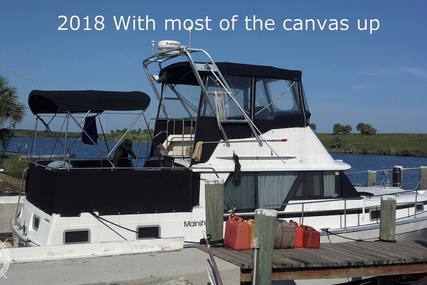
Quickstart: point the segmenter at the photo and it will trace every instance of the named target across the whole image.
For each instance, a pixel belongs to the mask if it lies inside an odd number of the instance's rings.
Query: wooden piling
[[[272,265],[274,246],[274,236],[275,226],[277,218],[277,211],[272,209],[256,209],[255,214],[254,235],[259,241],[259,248],[256,260],[254,260],[254,269],[256,273],[253,277],[255,280],[255,284],[271,284],[272,276]]]
[[[419,177],[420,180],[419,189],[427,189],[427,166],[420,166]]]
[[[380,232],[379,239],[382,241],[394,242],[395,240],[396,215],[396,198],[393,196],[383,196],[381,199],[381,203],[380,224]]]
[[[205,200],[206,208],[205,206],[206,220],[206,233],[211,236],[211,241],[218,241],[223,239],[223,225],[224,203],[224,181],[221,179],[217,180],[205,180]]]
[[[375,186],[376,184],[376,180],[377,172],[373,170],[368,170],[368,186]]]

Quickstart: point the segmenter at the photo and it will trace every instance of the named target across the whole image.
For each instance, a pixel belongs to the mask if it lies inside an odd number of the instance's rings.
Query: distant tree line
[[[350,134],[352,131],[352,127],[349,125],[342,125],[338,123],[335,123],[333,127],[333,134],[336,135],[341,135]],[[369,124],[359,123],[356,127],[357,131],[358,131],[363,135],[372,135],[376,134],[377,130]]]
[[[359,123],[356,127],[357,130],[363,135],[372,135],[376,134],[377,130],[369,124]]]
[[[342,125],[338,123],[335,123],[333,127],[333,134],[335,135],[346,134],[350,134],[352,130],[352,127],[349,125]]]
[[[148,130],[149,129],[143,129],[143,130],[140,128],[136,130],[130,130],[129,133],[132,134],[149,134],[151,131],[151,135],[154,131],[152,129]],[[123,133],[127,132],[127,128],[125,128],[121,130],[120,129],[112,130],[110,132],[111,134],[118,133]]]

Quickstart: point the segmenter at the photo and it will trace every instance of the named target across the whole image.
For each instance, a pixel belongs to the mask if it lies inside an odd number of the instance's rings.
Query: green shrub
[[[17,178],[22,178],[23,172],[25,168],[26,168],[28,164],[27,160],[22,159],[18,156],[14,155],[15,156],[11,156],[3,161],[3,165],[5,174]]]

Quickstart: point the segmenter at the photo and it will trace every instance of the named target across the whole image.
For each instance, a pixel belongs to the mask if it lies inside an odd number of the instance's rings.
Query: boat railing
[[[389,189],[394,188],[398,189],[403,187],[404,181],[406,176],[410,177],[414,177],[414,174],[409,173],[412,171],[419,171],[419,177],[417,181],[413,178],[410,180],[418,182],[415,186],[413,185],[405,185],[405,189],[427,189],[427,166],[411,167],[394,166],[394,168],[384,169],[370,170],[356,171],[346,172],[349,177],[354,175],[355,176],[352,180],[360,180],[360,175],[367,175],[367,183],[353,183],[354,186],[360,186],[365,185],[382,189]]]
[[[156,121],[163,121],[159,130],[156,130],[156,134],[152,138],[156,146],[156,147],[160,147],[159,144],[160,143],[164,152],[164,155],[168,155],[173,157],[183,159],[192,157],[192,151],[194,144],[194,135],[196,122],[196,118],[178,118],[176,119],[170,118]]]
[[[31,155],[21,155],[20,158],[23,159],[32,161],[43,160],[66,160],[74,157],[76,155],[70,154],[59,154],[43,155],[39,155],[33,154]]]
[[[278,210],[278,217],[284,216],[284,218],[292,216],[293,219],[299,219],[299,223],[303,225],[308,217],[312,215],[314,210],[307,210],[314,208],[309,206],[311,204],[316,204],[316,211],[322,209],[326,211],[331,208],[331,204],[334,204],[334,210],[340,209],[343,214],[337,215],[338,221],[342,228],[347,228],[349,225],[349,216],[354,214],[354,210],[362,208],[361,212],[358,212],[357,225],[358,226],[362,225],[362,220],[364,219],[364,215],[368,214],[370,223],[380,223],[380,213],[381,209],[380,205],[376,206],[365,206],[366,201],[374,198],[379,199],[383,196],[412,196],[412,199],[396,203],[396,210],[406,209],[406,215],[401,210],[396,220],[408,218],[416,218],[419,214],[427,212],[426,204],[418,201],[419,195],[426,195],[427,193],[425,190],[408,190],[403,192],[394,193],[371,196],[365,196],[354,198],[346,198],[344,199],[334,198],[323,200],[297,201],[290,201],[289,203],[281,204],[264,205],[259,207],[260,208]],[[243,216],[253,216],[253,213],[236,213],[236,215]],[[360,203],[355,203],[355,201],[360,201]],[[364,224],[369,224],[366,221]]]
[[[132,171],[145,172],[162,171],[166,170],[171,171],[179,171],[185,169],[192,169],[186,166],[175,165],[167,166],[148,166],[120,167],[115,167],[108,161],[104,159],[75,159],[73,160],[56,160],[30,161],[31,164],[37,167],[43,168],[47,170],[59,172],[76,172],[84,170],[85,171]],[[218,178],[219,176],[213,167],[205,167],[203,168],[197,168],[199,169],[203,169],[207,172],[213,172]]]

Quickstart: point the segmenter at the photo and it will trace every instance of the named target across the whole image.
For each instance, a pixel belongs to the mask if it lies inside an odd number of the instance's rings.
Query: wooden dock
[[[374,242],[353,242],[329,244],[324,243],[317,249],[300,248],[288,249],[275,249],[273,254],[272,271],[272,280],[324,279],[399,275],[416,276],[416,280],[427,282],[427,241],[393,242],[386,242],[376,241]],[[216,257],[229,262],[241,268],[241,282],[251,282],[251,274],[253,267],[252,250],[235,251],[225,247],[212,247],[213,252]],[[201,250],[207,251],[206,247]]]

